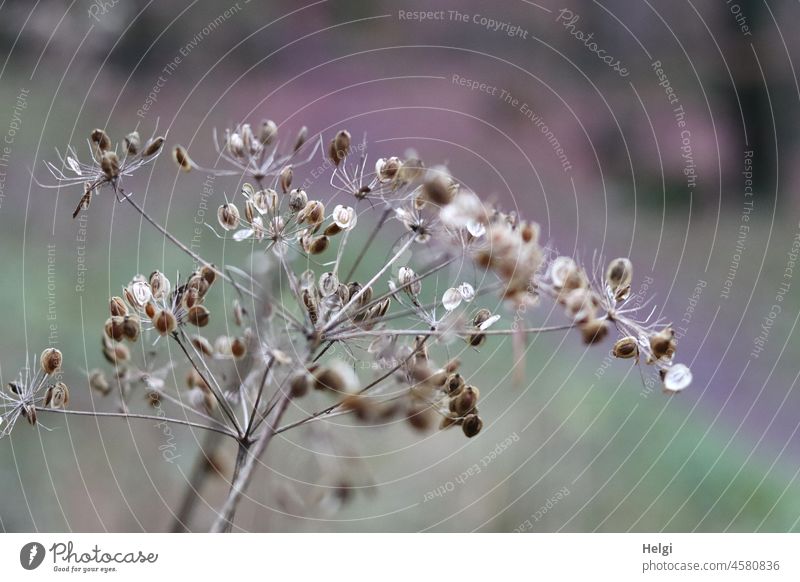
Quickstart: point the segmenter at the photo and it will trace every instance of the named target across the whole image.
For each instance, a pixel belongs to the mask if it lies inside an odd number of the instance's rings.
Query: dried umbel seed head
[[[129,315],[123,317],[122,328],[123,336],[130,341],[134,342],[138,340],[140,333],[140,323],[138,317]]]
[[[462,426],[462,430],[466,437],[471,438],[479,434],[484,424],[477,414],[469,414],[463,419]]]
[[[231,355],[236,359],[240,359],[244,357],[247,353],[247,345],[245,339],[237,337],[232,340],[231,345]]]
[[[635,337],[631,336],[627,336],[617,340],[612,349],[612,355],[617,358],[624,359],[628,359],[638,357],[639,353],[639,346]]]
[[[107,151],[103,153],[100,164],[104,175],[108,181],[115,180],[119,175],[119,159],[116,153],[112,151]]]
[[[608,286],[618,299],[624,299],[629,292],[632,279],[632,262],[627,258],[622,257],[612,260],[607,267],[605,278]]]
[[[109,304],[109,308],[111,316],[124,316],[128,314],[128,309],[124,301],[121,297],[115,296],[110,299]]]
[[[170,309],[164,309],[156,312],[155,316],[152,321],[155,328],[160,335],[166,335],[174,332],[177,327],[177,321],[175,316]]]
[[[41,353],[40,360],[41,367],[44,373],[48,375],[51,375],[60,370],[63,362],[63,359],[61,351],[55,348],[47,348]]]
[[[338,166],[347,157],[351,143],[351,137],[349,132],[345,130],[340,130],[330,142],[328,154],[334,165]]]
[[[316,200],[310,200],[305,206],[297,215],[297,221],[300,223],[306,223],[312,226],[316,226],[322,223],[324,219],[325,208],[323,204]]]
[[[158,153],[161,149],[165,141],[164,137],[159,136],[149,141],[144,150],[141,157],[147,158],[152,156]]]
[[[54,408],[58,409],[67,407],[69,403],[69,389],[67,385],[61,381],[47,388],[44,403],[46,407]]]
[[[297,135],[293,149],[294,153],[301,149],[303,145],[304,145],[308,138],[308,129],[306,126],[302,126]]]
[[[218,209],[217,215],[218,221],[221,227],[226,230],[233,230],[238,226],[240,218],[239,209],[232,203],[227,203],[220,206]]]
[[[160,300],[168,296],[171,290],[171,284],[168,278],[162,273],[156,270],[150,275],[149,282],[153,298]]]
[[[582,336],[584,343],[589,344],[598,343],[604,339],[608,333],[608,322],[603,319],[590,319],[590,320],[582,324],[581,327]]]
[[[293,178],[293,169],[290,164],[282,169],[279,175],[279,183],[281,187],[282,192],[285,193],[290,190]]]
[[[308,202],[308,197],[306,192],[302,189],[293,189],[289,196],[289,209],[294,212],[299,212],[305,207]]]
[[[139,151],[141,146],[141,142],[139,134],[136,130],[127,135],[124,139],[123,143],[126,152],[130,155],[136,155]]]
[[[93,130],[90,136],[91,143],[101,152],[106,152],[111,146],[111,141],[109,137],[105,131],[99,128]]]
[[[653,358],[657,360],[667,360],[673,357],[676,349],[676,344],[674,330],[670,327],[666,327],[661,331],[651,336],[649,342]]]
[[[195,305],[188,310],[187,317],[187,321],[191,324],[198,327],[204,327],[209,324],[210,314],[207,308],[202,305]]]
[[[418,279],[416,274],[411,268],[404,266],[398,270],[398,282],[401,287],[403,287],[406,292],[412,296],[417,296],[421,291],[422,285],[422,281]]]
[[[93,390],[104,396],[108,395],[110,393],[111,389],[103,371],[94,368],[89,374],[89,387]]]
[[[191,171],[194,165],[188,154],[187,150],[183,146],[177,145],[173,150],[173,159],[180,170],[187,173]]]
[[[258,136],[259,142],[263,145],[268,145],[272,143],[277,135],[278,129],[276,123],[272,120],[264,119],[260,124]]]
[[[690,385],[692,381],[692,374],[690,369],[683,364],[675,364],[669,368],[661,371],[663,388],[663,392],[670,394],[678,393]]]

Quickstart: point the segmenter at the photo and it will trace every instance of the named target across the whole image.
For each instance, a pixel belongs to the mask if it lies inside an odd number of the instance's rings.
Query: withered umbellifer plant
[[[35,425],[42,412],[156,420],[208,431],[208,445],[226,437],[238,444],[235,460],[215,460],[214,465],[233,465],[229,491],[212,530],[229,532],[240,500],[274,435],[307,425],[336,430],[327,420],[345,415],[369,426],[401,419],[417,430],[460,430],[468,439],[479,434],[484,424],[478,410],[480,391],[459,359],[474,359],[494,336],[512,335],[519,370],[526,336],[575,328],[585,344],[600,344],[614,331],[613,355],[653,369],[667,394],[682,391],[692,380],[688,367],[673,363],[675,340],[671,326],[642,313],[651,301],[632,293],[632,267],[630,259],[594,260],[590,269],[541,245],[538,225],[489,205],[459,185],[444,166],[427,168],[415,153],[382,158],[368,165],[365,143],[353,145],[348,131],[340,130],[326,146],[321,137],[309,140],[306,128],[282,147],[275,122],[265,120],[256,131],[246,123],[213,138],[224,169],[203,169],[218,176],[237,176],[243,184],[237,195],[218,207],[217,224],[207,226],[219,237],[254,248],[256,259],[246,268],[229,265],[213,266],[170,233],[123,189],[122,180],[161,154],[165,140],[157,136],[142,145],[135,131],[115,147],[104,130],[94,129],[89,140],[89,163],[81,162],[73,148],[47,167],[59,186],[84,183],[84,191],[75,213],[86,212],[93,197],[107,187],[192,259],[189,275],[172,281],[164,273],[136,274],[110,301],[101,346],[113,372],[90,371],[89,387],[116,400],[117,412],[70,410],[67,384],[48,380],[61,369],[61,351],[46,349],[35,374],[27,367],[2,395],[2,435],[7,435],[20,417]],[[562,306],[566,316],[564,324],[537,328],[526,323],[528,308],[545,298]],[[221,285],[229,285],[234,302],[222,317],[213,317],[204,301]],[[188,520],[204,470],[200,462],[175,520],[177,530]],[[182,146],[172,148],[173,159],[183,172],[199,169]],[[328,487],[343,501],[352,489],[346,470]],[[297,171],[314,160],[320,161],[303,187],[297,187]],[[172,416],[137,412],[135,402],[170,410]],[[171,386],[168,378],[185,377],[185,386]],[[216,336],[207,332],[221,319]],[[321,169],[330,177],[320,183]]]

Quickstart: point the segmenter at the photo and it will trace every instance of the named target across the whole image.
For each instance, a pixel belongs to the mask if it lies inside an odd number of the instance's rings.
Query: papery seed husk
[[[277,134],[278,129],[276,124],[274,121],[267,119],[263,120],[259,129],[259,141],[264,145],[268,145],[273,142]]]
[[[127,135],[124,139],[124,145],[125,149],[128,154],[133,155],[137,154],[141,146],[141,143],[139,134],[136,130]]]
[[[109,302],[109,308],[111,316],[124,316],[128,314],[128,310],[123,299],[117,296],[113,296]]]
[[[167,309],[164,309],[157,312],[153,320],[154,328],[162,335],[166,335],[175,331],[177,327],[177,320],[171,310]]]
[[[617,340],[612,349],[612,355],[617,358],[626,359],[637,357],[639,352],[639,347],[636,338],[632,336],[628,336]]]
[[[100,152],[105,152],[111,147],[111,143],[110,139],[107,134],[104,130],[98,128],[93,130],[90,136],[92,143],[94,143]]]
[[[287,165],[280,173],[279,178],[279,183],[281,187],[283,193],[287,193],[290,189],[293,177],[293,169],[291,165]]]
[[[624,257],[613,259],[609,264],[606,273],[606,284],[614,291],[622,287],[630,285],[632,278],[632,263],[628,258]]]
[[[210,315],[209,310],[202,305],[196,305],[189,309],[187,315],[187,319],[189,323],[198,327],[204,327],[209,324]]]
[[[140,333],[140,323],[137,317],[128,315],[123,318],[122,329],[124,337],[130,341],[134,342],[138,340]]]
[[[240,359],[246,355],[247,351],[247,347],[246,343],[244,339],[237,336],[231,343],[231,352],[234,358]]]
[[[581,330],[584,343],[589,344],[599,343],[601,341],[605,338],[608,332],[608,324],[606,320],[595,319],[591,319],[581,326]]]
[[[479,434],[483,426],[482,420],[475,414],[470,414],[465,417],[461,425],[464,433],[466,437],[471,438]]]
[[[41,353],[40,362],[43,372],[48,375],[54,374],[56,372],[62,367],[63,359],[61,351],[55,348],[47,348]]]
[[[89,387],[104,396],[109,394],[111,390],[104,373],[101,370],[95,369],[89,373]]]
[[[308,129],[306,126],[302,126],[297,135],[293,149],[294,153],[300,150],[307,140],[308,136]]]
[[[107,151],[103,153],[101,160],[101,168],[107,180],[115,180],[119,175],[119,160],[117,154],[111,151]]]
[[[178,145],[173,148],[173,159],[181,171],[188,173],[193,169],[193,163],[190,158],[187,151],[183,146]]]
[[[191,339],[193,346],[202,354],[207,357],[213,356],[214,350],[209,340],[203,336],[199,335],[194,335]]]
[[[163,145],[165,140],[164,137],[159,136],[150,141],[143,152],[142,157],[146,158],[154,155],[159,152]]]

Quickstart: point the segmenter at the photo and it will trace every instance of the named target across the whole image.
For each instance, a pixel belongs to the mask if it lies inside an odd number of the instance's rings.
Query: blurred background
[[[202,166],[215,163],[211,130],[270,117],[289,133],[304,125],[327,138],[344,126],[356,137],[366,134],[372,159],[415,149],[428,164],[445,163],[466,186],[541,224],[544,239],[556,251],[585,258],[630,255],[635,265],[633,290],[646,290],[679,333],[679,359],[694,369],[692,388],[672,398],[645,384],[629,361],[610,361],[608,344],[584,349],[574,332],[530,338],[524,387],[512,385],[510,341],[492,339],[467,363],[481,388],[485,430],[474,440],[446,431],[420,436],[401,424],[381,428],[335,427],[335,439],[289,433],[273,446],[239,513],[238,527],[258,531],[783,531],[800,530],[800,405],[797,339],[800,157],[798,146],[798,3],[737,0],[726,2],[574,1],[320,1],[316,2],[85,0],[4,1],[0,5],[0,283],[0,375],[5,385],[31,355],[52,344],[64,351],[73,409],[110,408],[86,386],[86,370],[105,366],[98,344],[108,300],[139,271],[191,269],[185,258],[106,189],[81,219],[70,218],[81,188],[41,189],[31,178],[48,179],[42,161],[70,144],[82,149],[89,131],[103,126],[116,140],[135,128],[144,136],[166,132],[168,144],[183,143]],[[169,528],[204,437],[175,428],[177,461],[167,464],[158,450],[165,435],[149,423],[50,415],[39,431],[23,425],[0,443],[0,529],[7,531],[161,531]],[[194,236],[205,174],[180,175],[167,154],[126,183],[149,212],[185,241]],[[191,529],[206,530],[226,490],[225,480],[215,476],[203,484]],[[197,252],[217,264],[246,261],[247,253],[224,245],[203,227]],[[359,485],[342,508],[332,501],[330,472],[343,470]],[[237,179],[219,178],[213,183],[210,209],[237,190]],[[547,303],[528,316],[532,322],[562,323],[559,311]]]

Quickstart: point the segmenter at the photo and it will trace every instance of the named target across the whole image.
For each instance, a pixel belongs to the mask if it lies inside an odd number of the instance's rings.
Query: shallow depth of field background
[[[366,131],[371,157],[402,154],[412,145],[429,164],[445,162],[468,187],[538,222],[553,249],[585,258],[630,255],[635,265],[634,290],[645,284],[680,332],[678,360],[693,366],[695,383],[673,399],[645,388],[630,362],[607,360],[610,343],[583,349],[576,332],[535,337],[526,356],[527,386],[515,387],[510,380],[510,341],[491,340],[466,364],[483,394],[484,433],[469,442],[457,431],[421,436],[400,425],[376,429],[341,426],[336,454],[366,457],[350,469],[358,483],[381,483],[362,490],[339,512],[299,507],[293,480],[314,474],[315,454],[298,449],[294,432],[273,446],[239,513],[238,527],[262,531],[440,530],[531,531],[783,531],[800,529],[798,339],[800,273],[791,254],[799,229],[798,64],[797,3],[738,0],[738,11],[725,2],[571,1],[317,2],[105,2],[0,2],[0,136],[9,152],[0,194],[1,309],[0,372],[4,384],[14,378],[27,353],[37,353],[51,340],[64,351],[74,409],[111,408],[87,390],[85,370],[104,366],[98,345],[108,299],[137,272],[189,270],[191,264],[108,190],[95,198],[84,222],[70,219],[80,189],[42,190],[31,182],[29,170],[46,179],[41,160],[70,143],[82,149],[90,129],[103,126],[117,139],[135,127],[148,137],[157,123],[170,144],[183,143],[199,163],[214,164],[211,130],[271,116],[289,133],[303,125],[328,137],[343,126],[359,139]],[[165,463],[158,449],[164,436],[150,424],[47,416],[48,432],[20,424],[11,438],[0,442],[0,530],[155,530],[167,529],[202,437],[178,428],[178,463]],[[126,183],[150,211],[184,239],[192,238],[205,174],[178,175],[168,154]],[[606,65],[556,19],[562,7],[581,17],[574,24],[631,72],[625,78]],[[203,227],[200,254],[218,263],[248,260],[247,248],[224,245]],[[208,482],[192,528],[206,529],[226,487],[219,478]],[[468,22],[450,19],[414,23],[398,12],[431,8],[466,13]],[[543,130],[524,114],[529,109],[542,118],[570,161],[566,172]],[[516,25],[525,33],[512,36],[480,26],[481,16]],[[236,178],[216,179],[212,208],[238,188]],[[563,323],[560,311],[544,303],[528,321]],[[679,101],[671,105],[651,63],[659,60]],[[746,151],[753,151],[754,196],[744,197]],[[498,88],[495,95],[454,84],[454,75]],[[512,444],[488,462],[481,461],[508,438]],[[311,184],[310,194],[328,198],[326,184]],[[685,128],[677,127],[676,106],[685,109]],[[688,145],[697,181],[685,175],[688,159]],[[500,99],[502,89],[519,99],[515,105]],[[752,352],[759,336],[767,339],[762,352]],[[158,98],[143,109],[155,86]],[[164,71],[184,51],[179,66]]]

